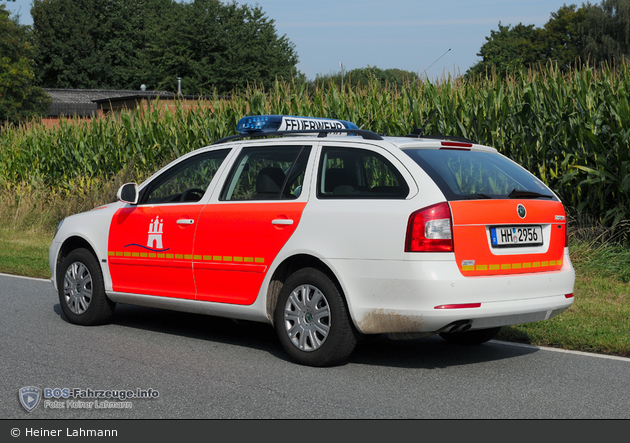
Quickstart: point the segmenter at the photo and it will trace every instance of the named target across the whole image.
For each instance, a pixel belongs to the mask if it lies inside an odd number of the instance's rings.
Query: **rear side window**
[[[403,151],[419,164],[438,186],[448,200],[524,198],[543,198],[551,200],[557,200],[552,192],[537,178],[505,157],[497,153],[463,150],[441,149],[417,149]]]
[[[362,149],[323,147],[319,168],[317,198],[344,199],[352,198],[375,199],[405,199],[409,192],[408,186],[401,174],[385,157],[373,151]]]
[[[310,146],[278,146],[274,147],[264,147],[244,148],[235,163],[223,190],[220,199],[224,201],[242,200],[287,200],[296,199],[300,196],[307,162],[310,151]]]

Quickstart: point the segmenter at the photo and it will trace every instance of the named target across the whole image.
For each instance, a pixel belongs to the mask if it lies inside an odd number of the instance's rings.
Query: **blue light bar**
[[[298,131],[313,130],[314,132],[325,129],[359,129],[356,124],[343,120],[312,117],[277,115],[264,115],[262,116],[250,116],[241,118],[237,125],[237,131],[242,134],[261,133],[283,131]]]

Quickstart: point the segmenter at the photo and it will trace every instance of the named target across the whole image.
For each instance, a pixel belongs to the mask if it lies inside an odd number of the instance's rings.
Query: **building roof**
[[[212,97],[193,95],[183,95],[166,91],[111,90],[101,89],[69,89],[43,88],[52,100],[47,117],[54,118],[63,116],[94,117],[99,110],[103,112],[118,111],[124,109],[133,109],[143,100],[151,101],[157,99],[170,101],[178,99],[195,101],[207,99],[226,98],[225,96],[218,96]]]
[[[140,99],[144,98],[151,99],[160,96],[173,96],[173,93],[163,91],[112,90],[100,89],[68,89],[44,88],[44,90],[52,99],[48,114],[49,117],[68,116],[90,117],[96,114],[99,107],[99,102],[107,102],[113,99],[129,98]]]

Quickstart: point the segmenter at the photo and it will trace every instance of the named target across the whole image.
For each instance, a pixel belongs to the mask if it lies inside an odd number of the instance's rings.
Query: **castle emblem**
[[[163,219],[160,220],[158,215],[151,221],[149,226],[147,247],[155,249],[163,249],[162,241],[163,227]]]

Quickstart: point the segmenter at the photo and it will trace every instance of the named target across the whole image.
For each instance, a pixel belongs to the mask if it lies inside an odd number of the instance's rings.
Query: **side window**
[[[306,166],[311,147],[307,146],[274,146],[270,147],[264,147],[244,148],[235,163],[222,192],[220,199],[225,201],[244,200],[266,200],[297,199],[301,193]]]
[[[323,147],[319,169],[317,194],[319,198],[327,198],[338,199],[342,198],[385,199],[405,199],[409,192],[409,187],[400,173],[386,158],[379,154],[370,150],[346,148]]]
[[[184,202],[195,202],[201,200],[215,174],[228,153],[230,149],[206,152],[199,154],[179,163],[163,173],[146,188],[145,187],[138,203],[142,204],[175,203]]]

